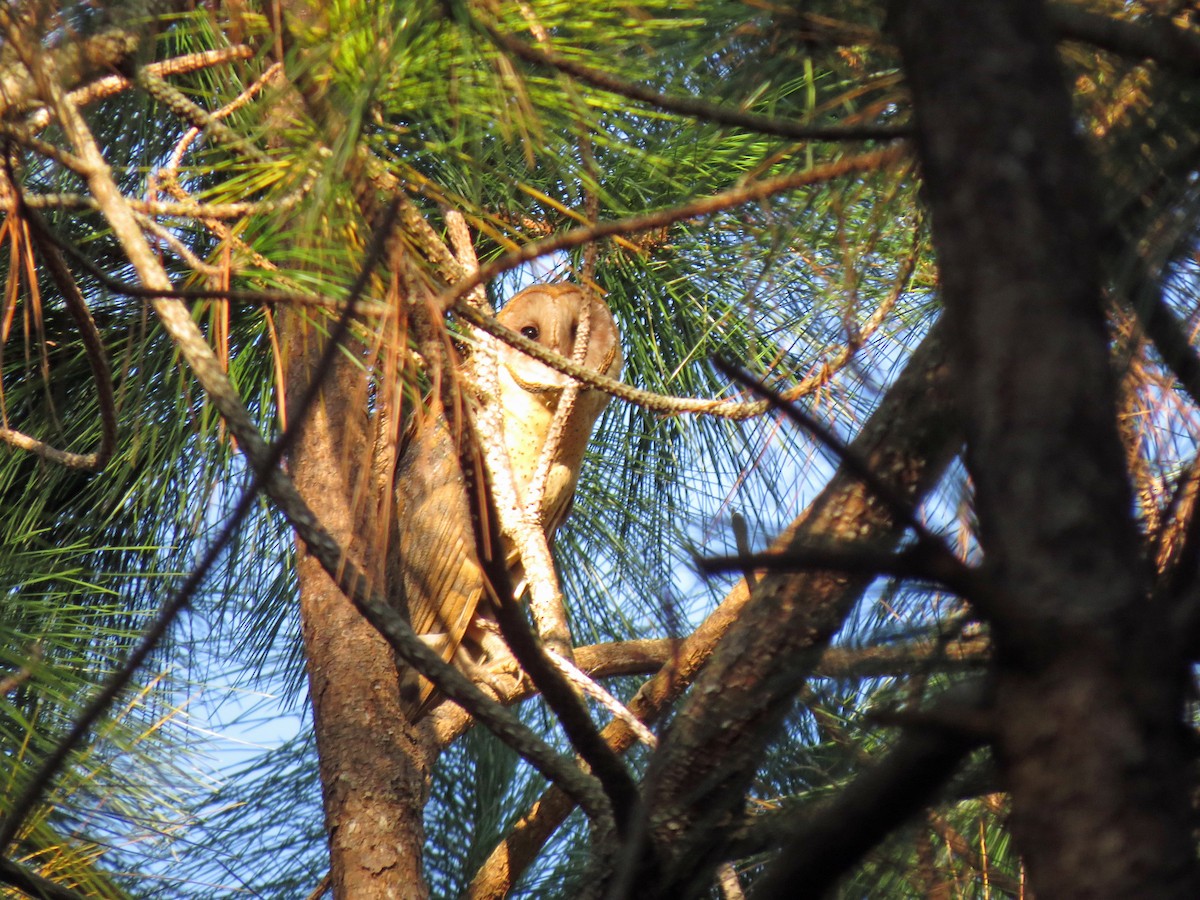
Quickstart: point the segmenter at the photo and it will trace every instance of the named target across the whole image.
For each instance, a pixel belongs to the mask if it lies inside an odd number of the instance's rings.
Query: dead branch
[[[915,353],[902,378],[866,424],[856,446],[869,458],[888,459],[888,472],[902,473],[917,494],[936,480],[960,445],[955,413],[945,401],[946,379],[940,326],[936,326]],[[760,612],[777,608],[778,599],[804,597],[815,604],[814,586],[822,585],[822,601],[837,611],[850,605],[859,595],[860,586],[839,580],[815,581],[808,576],[767,575],[752,596],[742,579],[708,618],[679,647],[663,670],[643,685],[628,706],[643,722],[652,723],[691,685],[720,642],[751,608]],[[550,788],[524,816],[476,874],[465,896],[473,898],[498,898],[504,896],[574,806],[562,792]],[[855,477],[839,471],[815,503],[778,538],[771,549],[782,551],[796,543],[812,542],[813,536],[834,527],[856,533],[865,526],[861,486]],[[613,721],[603,733],[613,747],[624,752],[636,739],[624,722]],[[739,630],[754,627],[765,638],[781,634],[779,616],[773,612],[765,623],[739,625]]]

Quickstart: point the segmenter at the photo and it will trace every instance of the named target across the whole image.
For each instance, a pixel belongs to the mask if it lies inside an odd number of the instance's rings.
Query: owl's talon
[[[516,660],[509,652],[502,657],[490,660],[484,665],[477,666],[473,675],[473,680],[489,689],[499,698],[511,698],[516,692],[523,678],[524,674]]]

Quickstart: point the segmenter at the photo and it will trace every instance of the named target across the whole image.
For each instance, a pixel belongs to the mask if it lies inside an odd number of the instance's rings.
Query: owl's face
[[[498,320],[527,338],[568,358],[572,358],[585,300],[583,290],[576,285],[562,283],[532,286],[513,297],[498,315]],[[588,344],[584,365],[596,372],[614,377],[618,375],[623,361],[615,319],[604,302],[594,295],[587,309],[589,320]],[[569,377],[505,345],[500,348],[500,360],[515,382],[531,393],[551,393],[555,402],[559,391],[572,381]]]

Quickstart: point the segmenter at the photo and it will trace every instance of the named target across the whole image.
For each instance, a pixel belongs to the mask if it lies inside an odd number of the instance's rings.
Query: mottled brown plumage
[[[397,602],[403,606],[415,631],[425,636],[447,661],[455,660],[467,668],[489,656],[485,646],[495,640],[489,607],[497,601],[479,566],[459,457],[440,407],[420,413],[402,451],[397,470],[395,513],[398,539],[393,577]],[[512,462],[516,487],[524,503],[563,390],[572,379],[503,344],[499,349],[498,386],[504,417],[504,439]],[[497,316],[502,323],[570,359],[585,297],[578,285],[536,285],[516,295]],[[581,389],[562,436],[541,502],[545,532],[551,537],[568,512],[591,429],[610,399],[603,391]],[[589,335],[584,366],[612,376],[618,375],[622,361],[617,327],[607,306],[594,296],[589,307]],[[410,676],[403,680],[413,719],[423,712],[433,690],[430,683]],[[515,585],[524,582],[520,559],[506,540],[507,559]],[[465,374],[473,375],[469,362]]]

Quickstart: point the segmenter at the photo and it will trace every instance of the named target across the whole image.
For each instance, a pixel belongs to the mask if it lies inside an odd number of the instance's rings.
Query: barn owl
[[[395,482],[395,520],[398,538],[393,569],[393,595],[406,611],[411,624],[442,656],[468,670],[496,655],[494,619],[490,609],[498,600],[479,565],[458,453],[440,408],[420,413],[400,455]],[[503,438],[510,457],[519,499],[525,504],[560,397],[571,378],[502,343],[498,352],[498,389],[503,418]],[[580,287],[564,283],[532,286],[513,297],[496,318],[507,327],[570,359],[586,297]],[[542,523],[550,538],[568,513],[591,430],[611,397],[604,392],[585,388],[579,392],[564,430],[541,499]],[[618,332],[611,311],[595,296],[587,308],[589,330],[584,366],[615,378],[623,364]],[[406,705],[414,721],[422,715],[431,699],[433,685],[409,672],[402,677]],[[523,583],[523,571],[517,552],[505,538],[506,557],[514,585]],[[469,383],[473,378],[473,364],[469,360],[463,369]]]

